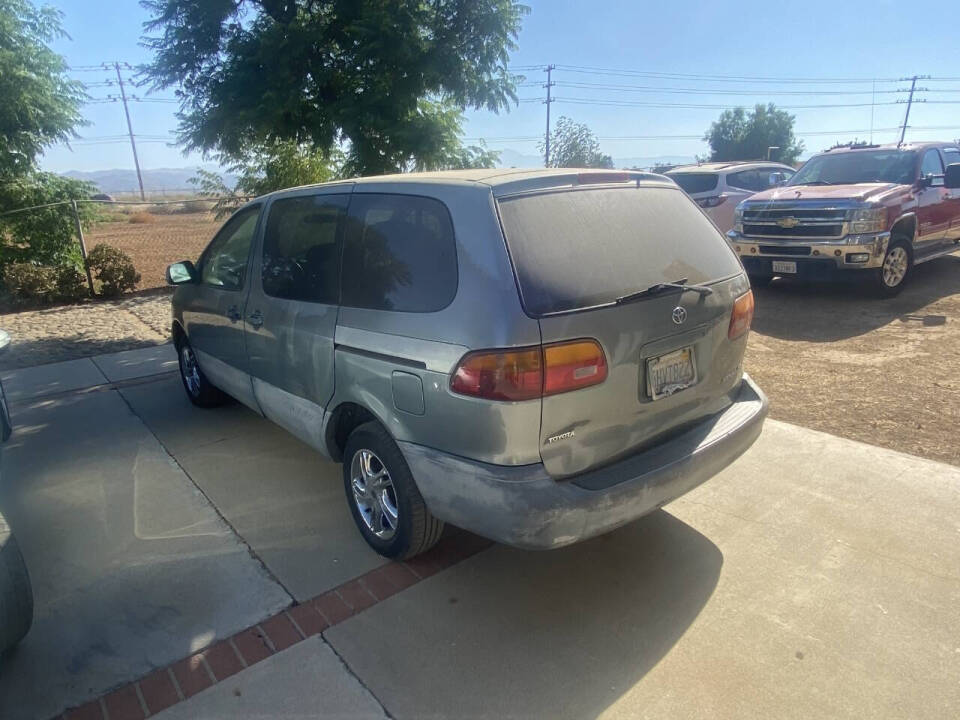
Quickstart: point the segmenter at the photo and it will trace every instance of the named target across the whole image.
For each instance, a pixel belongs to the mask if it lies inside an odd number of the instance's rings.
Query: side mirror
[[[773,172],[769,174],[768,183],[769,187],[777,187],[783,185],[786,181],[786,177],[784,173],[780,172]]]
[[[931,187],[933,183],[933,176],[921,176],[917,181],[916,186],[918,190],[922,190]]]
[[[172,264],[167,268],[166,275],[167,284],[176,285],[194,282],[197,278],[197,272],[194,265],[191,261],[187,260]]]
[[[960,163],[955,163],[947,166],[944,178],[944,186],[949,189],[956,189],[960,188]]]

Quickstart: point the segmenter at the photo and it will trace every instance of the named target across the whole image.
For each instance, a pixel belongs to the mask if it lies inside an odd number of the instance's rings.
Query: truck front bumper
[[[835,240],[822,240],[814,238],[807,240],[792,239],[786,240],[769,238],[747,237],[731,229],[727,234],[728,242],[740,257],[749,272],[769,272],[773,260],[796,261],[799,266],[807,264],[839,270],[852,270],[878,268],[882,266],[890,237],[890,232],[851,235]]]
[[[725,468],[751,446],[761,432],[768,405],[765,395],[746,374],[726,410],[667,440],[605,467],[559,481],[549,477],[543,465],[501,466],[474,461],[408,442],[398,442],[429,510],[438,518],[499,542],[527,549],[556,548],[605,533],[653,511],[688,492]]]

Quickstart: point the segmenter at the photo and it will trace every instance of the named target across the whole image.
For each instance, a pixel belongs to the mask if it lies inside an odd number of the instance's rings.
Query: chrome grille
[[[821,238],[832,239],[843,237],[846,233],[846,224],[847,208],[800,207],[792,206],[781,207],[769,206],[743,209],[743,234],[747,237],[764,237],[782,239],[794,238],[799,239]]]

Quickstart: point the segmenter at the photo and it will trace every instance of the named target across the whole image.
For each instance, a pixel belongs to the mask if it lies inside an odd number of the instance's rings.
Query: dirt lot
[[[770,287],[756,290],[756,314],[745,367],[769,395],[772,417],[863,442],[960,465],[960,253],[917,266],[912,283],[894,300],[877,300],[865,289],[839,285],[804,285],[775,280]]]
[[[154,221],[143,223],[132,223],[126,218],[113,222],[99,223],[86,233],[85,241],[89,250],[100,241],[118,248],[129,254],[141,276],[140,289],[160,287],[165,285],[165,270],[170,263],[185,259],[196,260],[223,221],[216,221],[211,213],[192,213],[188,214],[149,215]]]

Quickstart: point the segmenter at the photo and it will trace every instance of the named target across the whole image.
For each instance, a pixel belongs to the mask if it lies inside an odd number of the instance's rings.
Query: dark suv
[[[882,296],[898,294],[914,265],[955,251],[960,240],[960,148],[956,143],[928,143],[897,145],[857,145],[832,149],[811,158],[784,186],[753,195],[738,206],[733,229],[727,235],[755,284],[769,281],[774,275],[810,277],[835,276],[848,277],[869,272]]]

